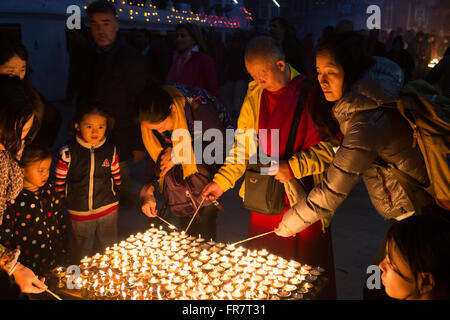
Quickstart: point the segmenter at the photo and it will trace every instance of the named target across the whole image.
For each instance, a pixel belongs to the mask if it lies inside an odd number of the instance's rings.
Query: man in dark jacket
[[[110,140],[117,146],[122,176],[121,200],[138,201],[138,188],[131,179],[129,172],[130,161],[139,162],[145,155],[140,130],[136,120],[137,114],[135,103],[135,97],[145,86],[147,76],[145,62],[141,54],[118,37],[119,25],[118,17],[114,5],[106,1],[100,0],[89,5],[87,10],[92,36],[95,42],[96,46],[84,73],[84,80],[81,85],[78,105],[85,103],[97,103],[107,110],[115,118],[115,125],[110,135]]]

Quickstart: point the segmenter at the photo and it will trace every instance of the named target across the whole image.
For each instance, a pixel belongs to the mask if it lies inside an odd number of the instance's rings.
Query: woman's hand
[[[289,237],[294,236],[297,234],[292,231],[282,222],[281,221],[279,225],[275,230],[275,232],[278,236],[283,237]]]
[[[153,195],[147,196],[149,197],[144,198],[143,203],[141,207],[142,212],[147,216],[151,218],[153,218],[157,216],[156,204],[156,200],[154,196]]]
[[[168,147],[170,148],[165,149],[164,152],[161,157],[160,164],[160,168],[161,172],[160,174],[162,178],[169,170],[175,166],[175,164],[172,160],[172,148]]]
[[[283,183],[287,182],[293,178],[293,177],[290,170],[288,161],[284,160],[280,160],[280,161],[277,173],[276,173],[274,178],[280,182]]]
[[[304,220],[296,211],[295,206],[284,213],[282,220],[279,225],[275,230],[276,234],[282,237],[287,237],[294,236],[298,233],[309,227],[312,223]]]
[[[27,293],[33,293],[38,294],[44,292],[48,287],[44,284],[45,278],[38,279],[38,276],[34,274],[32,270],[19,263],[13,273],[14,278],[16,282],[20,288],[22,292]]]

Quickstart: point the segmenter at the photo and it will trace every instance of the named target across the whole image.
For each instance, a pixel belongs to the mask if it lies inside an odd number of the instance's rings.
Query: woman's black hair
[[[39,144],[34,143],[24,148],[22,155],[22,156],[19,162],[19,167],[24,168],[30,164],[37,161],[41,161],[52,157],[51,150],[47,147]]]
[[[24,61],[28,62],[29,57],[27,51],[25,47],[21,42],[6,35],[0,35],[0,65],[3,65],[15,56],[17,56]]]
[[[319,132],[323,141],[327,141],[331,143],[335,146],[340,145],[342,136],[339,126],[332,114],[332,110],[334,103],[327,101],[317,79],[317,75],[316,77],[312,79],[311,89],[310,91],[313,98],[313,103],[312,107],[307,110],[311,120],[314,126]],[[314,67],[314,73],[316,70]]]
[[[321,52],[327,51],[333,56],[337,64],[343,68],[344,72],[344,79],[343,94],[349,91],[354,84],[363,77],[366,72],[374,65],[375,61],[370,55],[367,50],[367,44],[362,35],[354,31],[347,31],[349,32],[337,33],[332,35],[319,43],[316,48],[316,55]]]
[[[106,132],[109,134],[113,128],[115,123],[115,119],[111,115],[109,112],[99,105],[95,103],[85,103],[78,106],[74,116],[69,126],[69,132],[75,135],[77,131],[75,128],[75,124],[80,124],[80,123],[85,115],[99,115],[105,117],[107,120],[107,127]]]
[[[344,33],[331,34],[320,41],[315,50],[316,55],[321,52],[328,51],[335,59],[337,64],[343,68],[344,72],[344,78],[343,95],[359,80],[363,77],[363,76],[374,63],[372,57],[368,54],[364,37],[358,33],[353,31],[343,32]],[[326,100],[322,90],[318,81],[317,71],[314,63],[311,92],[314,98],[314,107],[308,110],[311,119],[315,127],[321,134],[323,140],[328,141],[336,145],[340,144],[341,132],[337,122],[332,115],[332,108],[334,103]]]
[[[144,91],[140,93],[137,99],[137,103],[139,115],[138,116],[138,121],[141,122],[145,121],[153,124],[158,123],[165,120],[171,113],[171,107],[170,107],[173,103],[173,99],[167,91],[162,88],[163,87],[157,86],[159,87],[147,87]]]
[[[38,114],[43,108],[42,103],[37,93],[26,81],[22,81],[18,78],[5,75],[0,75],[0,142],[14,157],[18,153],[22,146],[22,139],[21,139],[23,128],[27,121],[34,115],[34,119],[32,127],[26,138],[26,143],[29,144],[34,138],[40,126],[40,118]]]
[[[442,213],[430,213],[419,216],[415,215],[406,219],[396,222],[390,226],[386,236],[387,242],[388,254],[393,245],[405,262],[409,265],[415,281],[417,281],[419,274],[428,272],[432,274],[435,285],[432,291],[432,299],[450,299],[450,218],[447,211]]]

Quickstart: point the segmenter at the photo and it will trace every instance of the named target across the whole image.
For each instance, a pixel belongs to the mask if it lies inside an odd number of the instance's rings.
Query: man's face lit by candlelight
[[[245,65],[248,72],[259,86],[269,91],[273,92],[281,89],[286,86],[289,76],[286,72],[287,68],[285,61],[281,60],[272,59],[268,57],[259,56],[250,58],[245,60]]]

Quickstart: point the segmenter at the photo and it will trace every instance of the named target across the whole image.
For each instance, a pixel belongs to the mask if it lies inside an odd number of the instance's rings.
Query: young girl
[[[379,266],[383,272],[382,279],[387,294],[392,298],[406,300],[448,300],[450,296],[450,217],[445,213],[443,214],[429,214],[411,217],[392,224],[387,233],[386,256]]]
[[[76,253],[75,256],[77,260],[85,256],[92,256],[96,234],[102,248],[117,242],[117,231],[118,208],[119,201],[118,190],[121,182],[120,177],[119,161],[115,146],[105,138],[106,131],[112,129],[112,120],[105,111],[96,106],[86,106],[79,109],[76,114],[73,122],[76,136],[61,148],[56,168],[56,180],[57,190],[65,200],[65,206],[70,215]]]
[[[60,197],[57,193],[53,184],[48,182],[49,173],[52,160],[51,153],[47,148],[34,144],[25,148],[19,164],[24,177],[23,188],[17,198],[8,202],[4,215],[3,225],[0,234],[0,241],[9,248],[17,248],[21,250],[21,263],[30,268],[40,275],[44,275],[58,265],[67,265],[67,243],[66,230]]]

